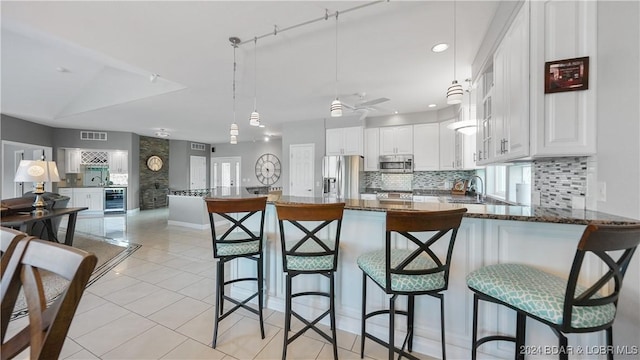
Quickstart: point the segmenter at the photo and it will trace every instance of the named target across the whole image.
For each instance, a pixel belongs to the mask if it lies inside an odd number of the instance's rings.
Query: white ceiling
[[[366,2],[268,1],[135,1],[83,1],[1,2],[2,35],[1,50],[1,113],[56,127],[95,130],[129,131],[150,137],[162,127],[172,134],[170,138],[210,143],[228,143],[228,129],[233,120],[232,80],[233,72],[233,51],[228,38],[234,35],[245,41],[272,31],[275,24],[280,29],[323,16],[326,8],[331,13],[348,9]],[[453,48],[438,54],[429,51],[434,44],[442,42],[453,43],[453,1],[390,1],[339,15],[338,25],[338,92],[342,101],[352,104],[360,100],[356,93],[366,93],[364,100],[386,97],[392,100],[379,104],[384,110],[372,112],[368,116],[388,115],[394,110],[407,113],[446,108],[445,93],[453,78]],[[236,120],[240,128],[239,141],[253,141],[267,134],[279,135],[284,122],[313,119],[340,122],[342,118],[329,118],[329,106],[336,92],[335,73],[335,17],[257,40],[257,69],[254,73],[254,43],[250,42],[237,48]],[[471,64],[497,8],[498,2],[478,1],[459,1],[457,6],[456,49],[456,77],[460,82],[471,75]],[[254,101],[254,75],[257,79],[257,107],[266,128],[260,129],[247,125]],[[155,83],[148,81],[151,73],[161,74]],[[348,118],[358,118],[360,114],[347,112]],[[434,109],[427,108],[430,103],[438,104]]]

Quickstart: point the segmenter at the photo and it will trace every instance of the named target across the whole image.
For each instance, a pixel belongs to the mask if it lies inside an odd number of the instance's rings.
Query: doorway
[[[233,188],[235,194],[237,189],[240,185],[241,171],[241,157],[226,157],[222,158],[211,158],[211,188],[216,188],[220,190],[217,194],[221,195],[230,195]]]
[[[52,152],[52,148],[46,146],[2,140],[2,154],[1,173],[2,177],[1,188],[1,198],[21,197],[23,193],[34,190],[32,184],[24,184],[24,186],[17,186],[20,184],[14,182],[15,173],[20,160],[40,160],[43,155],[47,161],[53,160]],[[45,182],[45,191],[52,191],[52,182]],[[60,177],[63,178],[64,172],[59,169]]]
[[[314,197],[314,168],[315,144],[311,143],[312,144],[300,144],[290,145],[290,195],[295,196]]]
[[[202,156],[190,156],[190,185],[189,189],[191,190],[206,189],[206,158]]]

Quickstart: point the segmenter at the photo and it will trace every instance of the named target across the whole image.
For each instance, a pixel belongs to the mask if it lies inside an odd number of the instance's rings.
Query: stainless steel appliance
[[[325,156],[323,160],[323,193],[325,196],[334,197],[341,199],[358,199],[360,194],[364,189],[364,183],[363,179],[364,173],[364,160],[362,156]]]
[[[120,187],[109,187],[104,189],[104,213],[122,213],[126,211],[126,188]]]
[[[384,155],[379,157],[379,166],[380,172],[385,173],[413,173],[413,155]]]

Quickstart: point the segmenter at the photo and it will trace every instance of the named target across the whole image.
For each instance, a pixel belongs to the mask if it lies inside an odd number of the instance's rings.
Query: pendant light
[[[450,129],[460,132],[465,135],[471,135],[475,134],[477,129],[477,125],[476,120],[472,120],[471,101],[471,88],[470,79],[465,79],[465,82],[469,82],[469,86],[466,91],[469,95],[468,110],[469,114],[467,120],[456,121],[446,126]]]
[[[233,92],[233,122],[230,127],[230,144],[237,144],[237,136],[239,135],[239,131],[238,126],[236,122],[236,84],[235,78],[236,72],[236,49],[241,40],[237,37],[230,37],[229,40],[233,48],[234,59],[233,66],[233,84],[232,88]]]
[[[457,82],[456,77],[456,49],[457,45],[456,38],[456,1],[454,0],[453,3],[453,36],[453,60],[454,78],[451,85],[447,91],[447,104],[459,104],[462,102],[463,92],[462,86]]]
[[[254,110],[251,114],[249,124],[252,126],[260,126],[260,115],[257,110],[257,37],[254,37]]]
[[[336,96],[335,100],[331,104],[330,113],[331,117],[342,117],[342,105],[338,97],[338,20],[339,12],[336,11],[335,18],[336,16],[335,47],[336,45],[335,52],[335,80]]]

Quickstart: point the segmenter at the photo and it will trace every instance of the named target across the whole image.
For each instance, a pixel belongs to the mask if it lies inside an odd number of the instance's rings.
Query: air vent
[[[97,141],[107,141],[107,133],[105,132],[82,131],[80,133],[80,140]]]
[[[191,143],[191,150],[206,151],[206,145],[201,143]]]

